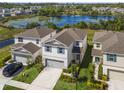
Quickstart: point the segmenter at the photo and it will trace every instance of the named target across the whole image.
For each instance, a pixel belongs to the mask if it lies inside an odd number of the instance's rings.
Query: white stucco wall
[[[68,60],[68,54],[67,51],[68,51],[65,47],[65,53],[63,54],[58,54],[57,52],[57,48],[56,47],[52,47],[52,52],[49,52],[45,51],[45,47],[43,45],[42,50],[43,63],[45,64],[45,59],[50,59],[57,60],[64,61],[64,67],[67,68],[68,66],[68,62],[67,64]]]
[[[117,55],[117,62],[113,62],[107,61],[107,55],[105,53],[103,56],[103,64],[114,66],[119,67],[124,67],[124,55]]]
[[[85,52],[87,48],[87,34],[82,42],[82,46],[84,49]],[[81,45],[80,46],[81,48]]]
[[[71,64],[71,63],[73,59],[72,48],[73,50],[73,43],[68,47],[67,51],[68,49],[68,59],[67,63],[68,65]]]
[[[23,38],[23,42],[18,42],[18,37],[16,37],[15,40],[15,44],[20,43],[24,43],[25,44],[31,42],[36,45],[40,47],[41,47],[41,41],[40,39],[39,44],[36,44],[36,40],[39,38],[34,38],[22,37]]]

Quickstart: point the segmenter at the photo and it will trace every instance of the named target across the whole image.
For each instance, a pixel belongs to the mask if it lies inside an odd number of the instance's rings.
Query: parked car
[[[23,64],[21,63],[13,63],[8,65],[4,68],[3,73],[3,75],[6,77],[10,77],[18,73],[23,70]]]

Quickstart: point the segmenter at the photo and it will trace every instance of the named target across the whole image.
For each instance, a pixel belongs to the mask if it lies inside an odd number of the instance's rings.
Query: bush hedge
[[[62,80],[66,82],[72,83],[76,82],[76,79],[69,76],[65,75],[62,74],[60,78]]]
[[[88,81],[93,82],[94,82],[94,73],[95,67],[91,62],[88,67]]]
[[[103,75],[102,78],[102,80],[107,81],[108,79],[107,75]]]
[[[94,82],[87,82],[87,86],[91,88],[95,88],[101,90],[106,90],[108,88],[108,84],[104,82],[96,81]]]
[[[103,75],[103,69],[102,64],[100,64],[98,70],[98,79],[102,79]]]

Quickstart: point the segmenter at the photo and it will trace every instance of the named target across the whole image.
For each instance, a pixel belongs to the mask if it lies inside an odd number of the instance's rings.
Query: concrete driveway
[[[0,90],[2,90],[5,84],[13,78],[11,77],[12,78],[4,77],[2,74],[4,68],[0,69]]]
[[[120,80],[111,80],[108,82],[109,88],[108,86],[108,90],[124,90],[124,81]]]
[[[44,68],[44,69],[33,82],[32,82],[30,87],[29,90],[52,90],[60,77],[62,72],[62,69],[48,67]]]

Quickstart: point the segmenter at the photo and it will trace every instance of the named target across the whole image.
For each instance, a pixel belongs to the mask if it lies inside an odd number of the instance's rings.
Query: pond
[[[2,48],[9,45],[14,44],[14,39],[12,38],[13,39],[9,39],[4,41],[0,41],[0,48]]]
[[[59,17],[50,17],[50,19],[46,20],[44,20],[40,21],[38,17],[27,18],[15,20],[11,20],[5,23],[5,25],[10,26],[17,28],[25,28],[28,23],[35,22],[40,23],[38,24],[43,25],[49,22],[51,22],[57,25],[58,26],[63,26],[67,24],[73,25],[71,24],[76,24],[82,21],[89,23],[89,22],[96,23],[97,23],[101,20],[105,20],[105,21],[109,20],[113,20],[115,18],[112,16],[61,16]]]

